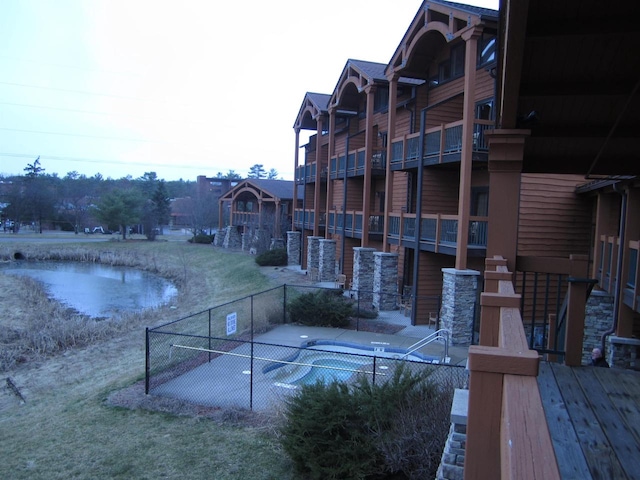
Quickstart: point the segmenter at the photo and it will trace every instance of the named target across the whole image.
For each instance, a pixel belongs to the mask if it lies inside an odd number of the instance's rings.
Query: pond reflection
[[[92,317],[112,317],[124,312],[139,311],[166,303],[177,294],[177,290],[171,283],[159,276],[133,268],[81,262],[34,262],[23,261],[8,263],[0,267],[0,273],[11,275],[26,275],[42,283],[47,293],[57,301]]]

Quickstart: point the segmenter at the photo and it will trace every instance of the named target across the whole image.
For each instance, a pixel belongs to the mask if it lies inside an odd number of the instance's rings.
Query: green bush
[[[437,469],[449,428],[449,411],[454,388],[443,389],[428,378],[431,370],[426,369],[416,374],[400,363],[388,381],[374,385],[364,376],[351,386],[337,382],[303,386],[299,393],[287,400],[285,408],[285,421],[279,431],[281,444],[300,474],[309,479],[368,479],[402,475],[409,479],[435,478]]]
[[[192,243],[205,244],[209,244],[213,243],[214,237],[213,235],[201,234],[197,234],[192,238],[188,240],[188,241]]]
[[[255,260],[258,265],[263,266],[285,266],[288,264],[288,260],[287,253],[286,249],[274,249],[272,250],[268,250],[256,256]]]
[[[338,289],[334,290],[322,290],[303,294],[292,300],[287,305],[290,321],[304,325],[313,326],[346,327],[349,323],[349,318],[353,313],[353,307],[350,300],[344,297],[341,290]]]

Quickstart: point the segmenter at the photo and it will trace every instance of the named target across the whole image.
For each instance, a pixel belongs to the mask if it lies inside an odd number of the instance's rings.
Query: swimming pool
[[[303,343],[299,349],[293,354],[280,360],[272,362],[263,368],[263,374],[272,379],[276,386],[293,389],[303,385],[313,384],[319,380],[327,383],[333,381],[348,382],[360,373],[374,377],[387,375],[389,369],[399,360],[407,360],[411,362],[428,363],[435,363],[439,361],[438,357],[428,356],[417,353],[406,355],[406,350],[386,345],[364,345],[328,340],[311,340]]]

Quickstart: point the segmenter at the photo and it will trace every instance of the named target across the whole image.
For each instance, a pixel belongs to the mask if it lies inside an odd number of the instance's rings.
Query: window
[[[389,87],[384,87],[378,86],[376,89],[374,99],[374,112],[382,111],[387,109],[389,104]]]
[[[456,46],[451,48],[449,59],[441,63],[439,67],[438,78],[438,84],[464,75],[464,63],[465,43],[461,43]]]
[[[493,99],[489,99],[477,103],[475,110],[475,118],[483,120],[493,120]]]
[[[477,62],[478,66],[481,66],[490,63],[494,62],[496,59],[496,50],[497,42],[495,33],[483,32],[481,36],[480,40],[478,44],[478,58]]]
[[[488,216],[488,206],[489,192],[488,187],[472,187],[472,193],[471,210],[470,214],[473,216]]]

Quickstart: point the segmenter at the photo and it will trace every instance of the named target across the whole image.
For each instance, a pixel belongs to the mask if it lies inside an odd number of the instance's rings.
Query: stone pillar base
[[[287,247],[288,265],[301,265],[301,232],[297,231],[287,231]]]
[[[335,281],[336,275],[335,265],[336,253],[336,240],[322,239],[319,240],[319,257],[318,261],[319,265],[319,280],[322,282],[330,282]]]
[[[451,345],[467,346],[472,344],[473,336],[474,316],[479,313],[478,294],[478,279],[480,272],[473,270],[459,270],[451,268],[443,268],[442,304],[440,317],[441,327],[449,330],[451,334]]]
[[[611,367],[634,370],[640,370],[640,339],[612,336],[608,336],[608,350],[606,358],[610,366]]]
[[[396,309],[397,305],[397,288],[398,266],[398,253],[373,252],[374,262],[373,297],[372,304],[380,311],[387,311]]]

